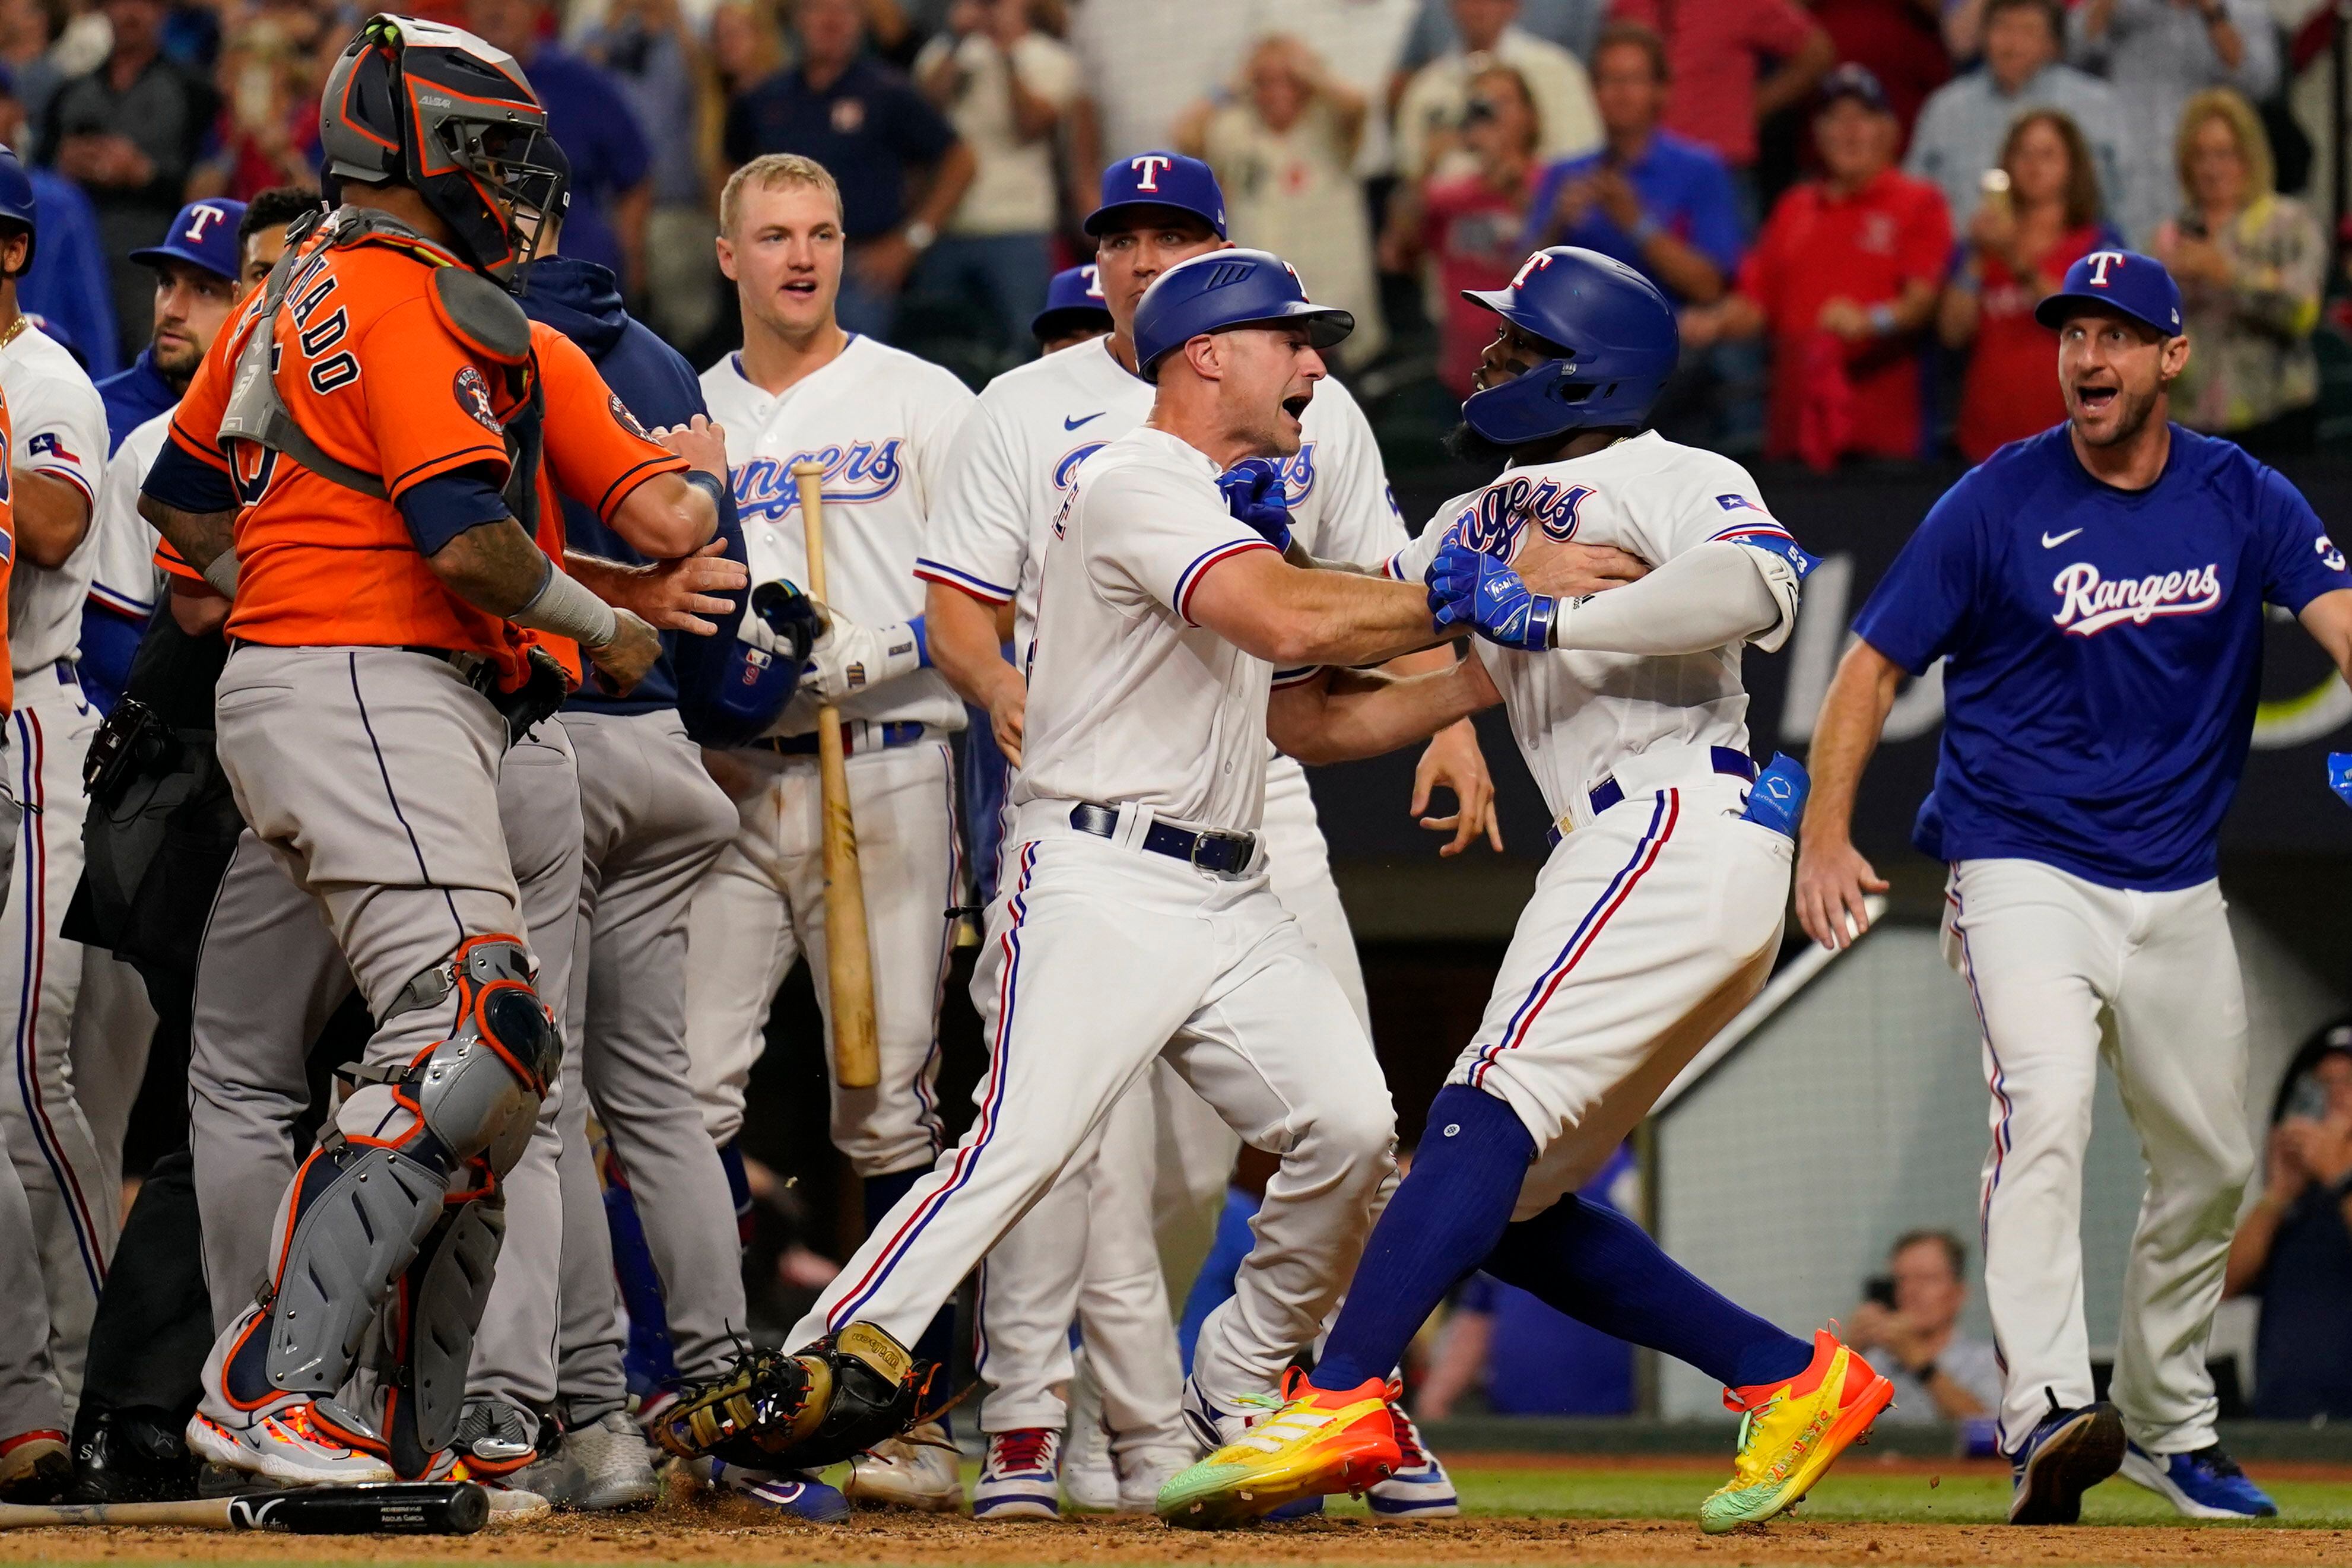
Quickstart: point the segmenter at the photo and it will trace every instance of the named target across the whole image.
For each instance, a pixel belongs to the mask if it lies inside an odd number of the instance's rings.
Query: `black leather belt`
[[[1147,829],[1141,846],[1145,850],[1183,861],[1198,869],[1228,879],[1245,876],[1255,854],[1255,835],[1222,830],[1190,831],[1154,820]],[[1117,807],[1083,802],[1073,807],[1069,819],[1073,828],[1102,838],[1116,837],[1119,815]]]
[[[1709,749],[1712,770],[1717,773],[1738,777],[1752,782],[1759,773],[1758,764],[1744,752],[1734,748],[1714,746]],[[1625,799],[1624,790],[1613,774],[1591,791],[1588,798],[1591,809],[1595,816]],[[1548,843],[1555,847],[1564,835],[1555,823],[1548,831]]]
[[[813,731],[801,735],[764,738],[750,742],[751,749],[767,750],[778,754],[793,756],[814,755],[818,750],[818,734]],[[924,736],[926,725],[919,721],[886,721],[873,727],[881,732],[883,749],[891,749],[919,741]],[[845,721],[842,726],[845,756],[855,754],[856,725]]]
[[[486,696],[495,695],[499,689],[499,668],[496,659],[488,654],[474,650],[457,650],[421,645],[400,645],[400,650],[436,659],[450,666],[468,687]]]

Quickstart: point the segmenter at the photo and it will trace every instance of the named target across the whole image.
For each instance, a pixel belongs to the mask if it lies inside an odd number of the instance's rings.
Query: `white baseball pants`
[[[1285,1156],[1257,1221],[1258,1245],[1242,1267],[1236,1293],[1203,1329],[1193,1374],[1213,1399],[1271,1391],[1295,1352],[1312,1339],[1361,1252],[1374,1193],[1393,1170],[1393,1111],[1367,1040],[1338,985],[1261,876],[1225,881],[1139,847],[1149,813],[1128,806],[1113,841],[1077,833],[1067,825],[1069,803],[1036,802],[1017,814],[974,990],[997,1000],[991,1063],[974,1127],[893,1209],[791,1336],[797,1344],[852,1321],[868,1321],[909,1342],[966,1273],[1049,1188],[1118,1099],[1163,1054],[1247,1142]]]
[[[1959,861],[1948,880],[1946,954],[1968,981],[1982,1025],[1992,1131],[1981,1195],[1986,1293],[2005,1375],[2000,1429],[2003,1448],[2014,1448],[2052,1407],[2088,1405],[2094,1394],[2084,1311],[2080,1229],[2083,1161],[2091,1126],[2105,1010],[2116,1024],[2111,1065],[2147,1164],[2147,1180],[2126,1272],[2112,1394],[2132,1438],[2155,1455],[2191,1451],[2213,1442],[2217,1406],[2205,1354],[2242,1193],[2254,1167],[2244,1103],[2248,1031],[2240,968],[2217,882],[2161,893],[2106,888],[2038,861],[2003,858]]]
[[[880,1062],[878,1085],[856,1091],[832,1088],[832,1139],[863,1178],[903,1172],[930,1162],[943,1140],[936,1105],[937,1019],[948,972],[952,931],[945,911],[961,898],[954,761],[945,740],[927,739],[898,748],[856,752],[846,768],[865,888]],[[829,1014],[824,917],[821,790],[817,760],[746,749],[730,754],[769,775],[761,787],[739,804],[740,829],[695,890],[688,921],[688,1048],[694,1085],[712,1140],[723,1146],[740,1132],[750,1072],[764,1048],[764,1029],[777,988],[803,953],[810,960],[819,1005]]]

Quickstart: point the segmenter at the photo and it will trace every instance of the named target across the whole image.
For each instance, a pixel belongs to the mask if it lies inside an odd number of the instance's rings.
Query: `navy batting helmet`
[[[1584,428],[1638,427],[1646,418],[1679,357],[1679,332],[1673,308],[1657,288],[1639,272],[1610,257],[1577,247],[1555,247],[1531,255],[1507,289],[1490,291],[1463,290],[1463,297],[1556,346],[1561,353],[1507,382],[1475,394],[1463,404],[1463,416],[1475,433],[1500,446],[1517,446]]]
[[[28,240],[23,267],[30,268],[37,235],[37,204],[30,179],[15,150],[0,143],[0,225],[20,226]]]
[[[1337,344],[1353,331],[1354,319],[1347,310],[1311,304],[1294,268],[1276,256],[1259,249],[1228,248],[1202,254],[1172,266],[1153,281],[1139,303],[1132,329],[1139,373],[1145,380],[1157,382],[1157,363],[1197,336],[1244,327],[1271,327],[1295,322],[1307,326],[1313,346],[1320,350]]]
[[[718,689],[698,717],[695,739],[715,746],[740,745],[759,737],[776,721],[797,691],[819,626],[814,604],[793,584],[769,581],[753,589]]]

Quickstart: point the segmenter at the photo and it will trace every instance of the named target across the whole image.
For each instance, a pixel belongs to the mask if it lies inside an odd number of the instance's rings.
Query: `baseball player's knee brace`
[[[407,1268],[443,1211],[451,1167],[424,1150],[352,1142],[331,1134],[299,1170],[288,1204],[286,1243],[261,1299],[266,1306],[226,1360],[224,1383],[233,1402],[251,1409],[286,1394],[330,1395],[347,1381],[362,1338],[387,1286]]]
[[[494,1189],[452,1202],[431,1229],[405,1273],[404,1309],[397,1322],[397,1355],[401,1370],[385,1414],[384,1433],[394,1471],[406,1478],[423,1475],[435,1455],[453,1442],[464,1405],[471,1348],[489,1293],[506,1228],[503,1196]]]
[[[551,1016],[533,988],[528,953],[516,937],[494,934],[468,939],[446,963],[427,971],[412,981],[387,1016],[441,1001],[455,991],[459,1005],[452,1035],[415,1058],[398,1086],[430,1137],[456,1164],[483,1155],[497,1175],[511,1171],[530,1141],[544,1097],[561,1065],[562,1043]]]

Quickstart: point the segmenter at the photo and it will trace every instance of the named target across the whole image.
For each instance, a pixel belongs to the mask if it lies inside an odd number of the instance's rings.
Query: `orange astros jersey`
[[[502,484],[509,466],[502,423],[524,405],[529,391],[510,371],[465,344],[443,321],[429,293],[436,247],[369,241],[327,249],[322,230],[298,262],[275,323],[276,386],[295,421],[328,457],[382,480],[388,499],[375,500],[310,471],[286,456],[245,441],[236,444],[234,466],[216,443],[239,355],[262,315],[257,290],[215,341],[175,413],[169,434],[173,447],[225,474],[236,487],[239,584],[226,630],[234,638],[276,646],[424,646],[498,655],[520,668],[504,621],[467,604],[442,584],[415,548],[395,502],[415,484],[474,466]]]

